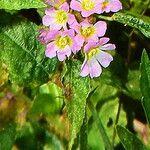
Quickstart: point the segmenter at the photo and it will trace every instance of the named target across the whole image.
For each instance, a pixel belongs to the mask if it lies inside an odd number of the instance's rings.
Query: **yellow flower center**
[[[87,54],[87,59],[89,60],[90,59],[98,53],[99,49],[98,47],[96,48],[94,48],[90,50]]]
[[[68,19],[68,16],[67,12],[66,12],[63,10],[57,10],[55,15],[56,23],[61,24],[62,24],[66,23]]]
[[[72,41],[71,37],[67,36],[62,37],[64,36],[59,36],[55,39],[57,40],[55,41],[57,46],[61,49],[63,49],[67,46],[71,46],[72,45]]]
[[[83,9],[88,11],[91,10],[95,7],[95,2],[91,0],[83,0],[81,3],[82,10]]]
[[[96,30],[94,26],[90,26],[92,27],[83,27],[80,29],[80,33],[83,37],[88,38],[89,38],[95,34]]]
[[[103,2],[102,5],[102,9],[105,9],[109,4],[109,2],[107,0]]]

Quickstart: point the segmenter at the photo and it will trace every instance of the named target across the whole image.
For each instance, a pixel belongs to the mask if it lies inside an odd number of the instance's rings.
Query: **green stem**
[[[97,15],[97,18],[109,21],[114,21],[113,18],[114,17],[110,17],[101,15]]]
[[[117,113],[114,127],[113,135],[112,142],[112,146],[114,147],[115,140],[116,134],[116,127],[118,123],[121,109],[121,101],[119,100],[118,110]]]
[[[97,126],[102,137],[103,141],[105,145],[106,150],[113,150],[113,148],[109,139],[106,133],[102,123],[99,117],[95,108],[94,107],[93,103],[89,100],[88,102],[88,106],[92,113],[93,117],[96,122]]]

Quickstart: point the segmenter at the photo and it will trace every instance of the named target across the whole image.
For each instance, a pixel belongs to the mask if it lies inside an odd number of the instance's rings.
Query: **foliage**
[[[116,52],[110,52],[113,57],[110,67],[104,69],[100,77],[94,78],[80,76],[80,68],[84,58],[82,52],[60,63],[57,58],[50,59],[45,56],[45,46],[38,41],[38,32],[41,27],[41,18],[46,5],[42,0],[0,0],[0,150],[63,150],[70,149],[109,150],[146,150],[150,149],[150,133],[149,129],[150,117],[150,62],[149,58],[150,48],[149,41],[150,43],[150,11],[149,0],[120,0],[123,5],[123,10],[114,14],[110,13],[101,15],[95,15],[97,20],[103,20],[107,22],[109,28],[106,34],[116,46]]]

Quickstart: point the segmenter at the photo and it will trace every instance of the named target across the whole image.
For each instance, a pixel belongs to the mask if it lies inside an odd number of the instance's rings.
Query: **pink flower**
[[[102,72],[102,68],[101,66],[105,67],[104,68],[108,67],[110,63],[113,59],[113,57],[108,53],[103,51],[108,50],[113,50],[115,49],[115,45],[110,43],[106,44],[109,40],[109,38],[104,38],[106,37],[99,39],[99,42],[90,42],[85,45],[84,49],[85,55],[85,59],[81,67],[81,70],[80,75],[83,77],[90,75],[91,78],[100,76],[101,72]]]
[[[53,7],[58,7],[63,4],[66,0],[45,0],[45,3]]]
[[[62,61],[66,59],[66,57],[69,57],[71,55],[72,51],[77,51],[81,49],[74,40],[74,36],[75,34],[73,29],[69,29],[71,30],[60,31],[56,31],[56,30],[49,32],[51,33],[50,37],[52,37],[54,38],[51,38],[51,42],[47,45],[45,55],[50,58],[56,57],[57,56],[60,61]]]
[[[70,14],[69,11],[69,6],[67,2],[66,2],[62,4],[58,10],[57,8],[57,10],[52,7],[52,8],[46,10],[45,13],[46,14],[43,18],[42,20],[44,25],[46,26],[50,26],[50,29],[53,30],[59,30],[63,27],[65,29],[67,29],[67,23],[70,24],[72,24],[75,20],[75,19],[74,15]]]
[[[78,41],[78,43],[80,46],[84,46],[83,45],[84,42],[88,42],[92,41],[94,42],[98,42],[99,39],[97,38],[104,36],[107,28],[107,26],[106,22],[102,21],[99,21],[95,24],[94,25],[89,23],[87,19],[84,20],[84,21],[80,23],[80,24],[76,22],[75,24],[75,22],[69,27],[72,28],[77,32],[77,34],[75,38],[76,41]]]
[[[48,29],[41,29],[39,31],[40,34],[39,34],[38,39],[42,44],[46,44],[51,41],[51,39],[53,39],[53,37],[55,36],[55,34],[57,34],[57,30],[53,30],[53,32],[51,33],[51,30]],[[53,34],[52,33],[53,33]]]
[[[72,0],[70,5],[71,9],[81,12],[81,13],[83,17],[87,17],[95,13],[96,13],[100,14],[101,13],[100,6],[101,1],[99,0]]]
[[[120,1],[118,0],[102,0],[100,7],[101,12],[106,12],[107,13],[111,11],[114,12],[116,12],[122,9],[122,5]]]

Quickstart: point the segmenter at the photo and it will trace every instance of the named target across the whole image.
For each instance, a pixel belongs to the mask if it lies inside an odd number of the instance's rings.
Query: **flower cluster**
[[[84,54],[85,58],[81,68],[80,76],[84,77],[90,75],[91,78],[100,76],[102,71],[102,67],[108,67],[113,58],[106,50],[114,50],[116,45],[109,43],[109,38],[105,37],[104,36],[106,32],[107,26],[106,22],[102,21],[97,21],[96,23],[96,18],[94,18],[94,14],[98,14],[112,12],[116,12],[122,9],[122,5],[119,0],[72,0],[68,1],[64,0],[47,0],[46,3],[50,6],[45,10],[45,14],[42,20],[45,27],[40,30],[39,40],[44,44],[46,44],[46,48],[45,55],[50,58],[57,57],[59,61],[63,61],[72,54],[74,55],[80,51]]]

